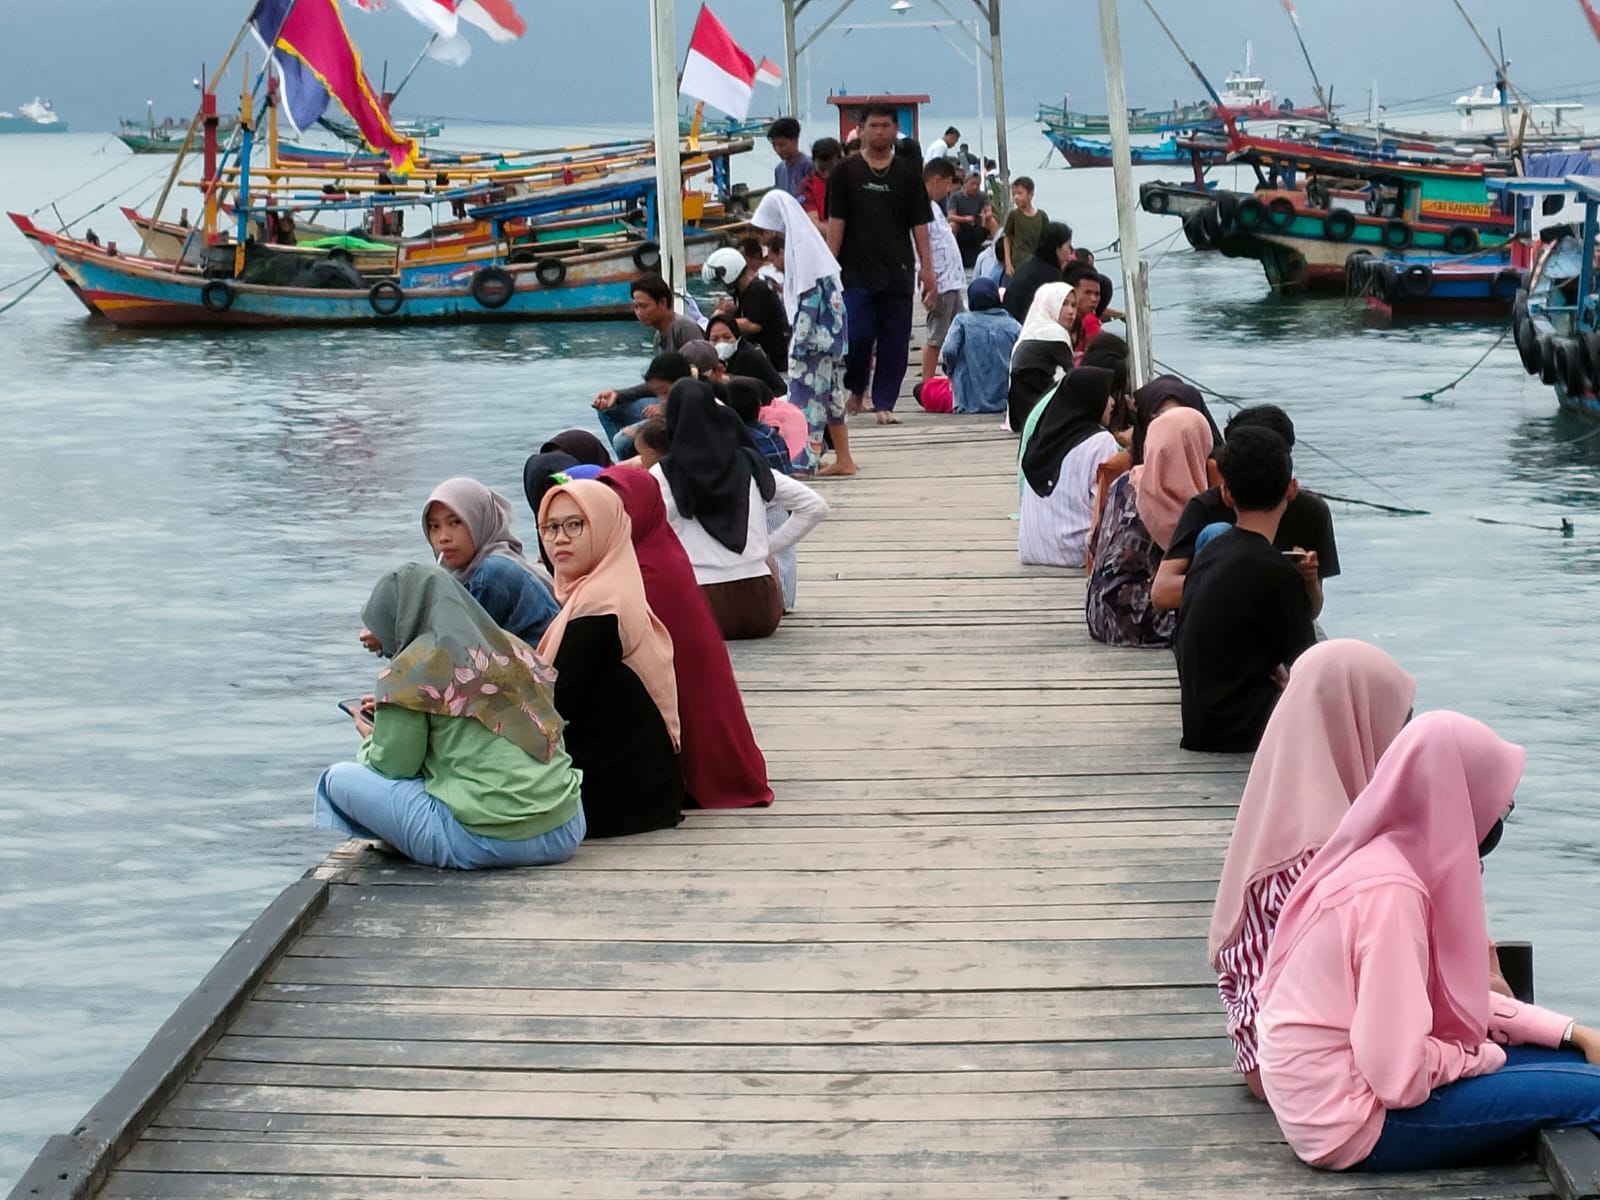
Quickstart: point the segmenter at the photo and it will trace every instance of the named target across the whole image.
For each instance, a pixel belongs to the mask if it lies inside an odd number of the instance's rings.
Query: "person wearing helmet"
[[[737,322],[740,334],[762,350],[775,370],[780,373],[787,372],[789,327],[781,300],[771,287],[758,277],[759,263],[752,263],[743,252],[730,246],[713,251],[702,270],[702,280],[710,286],[726,289],[729,295],[717,301],[716,313],[732,315]]]

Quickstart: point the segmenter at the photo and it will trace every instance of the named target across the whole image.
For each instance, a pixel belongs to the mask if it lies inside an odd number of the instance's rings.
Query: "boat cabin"
[[[836,107],[839,119],[839,141],[844,145],[858,135],[861,110],[869,103],[889,104],[897,111],[900,135],[912,138],[919,146],[923,143],[920,131],[920,107],[930,101],[930,95],[890,94],[869,94],[865,95],[829,95],[826,103]]]

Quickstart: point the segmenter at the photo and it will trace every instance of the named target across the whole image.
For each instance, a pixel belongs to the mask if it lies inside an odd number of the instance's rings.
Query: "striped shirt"
[[[941,293],[952,291],[964,292],[967,285],[966,275],[958,243],[941,205],[933,204],[931,208],[932,218],[929,228],[930,252],[937,290]]]
[[[1246,891],[1242,923],[1236,939],[1219,952],[1218,990],[1227,1011],[1228,1034],[1235,1047],[1235,1070],[1246,1075],[1257,1067],[1257,1001],[1254,988],[1264,973],[1267,956],[1278,918],[1294,884],[1303,873],[1316,852],[1309,849],[1294,863],[1252,884]]]

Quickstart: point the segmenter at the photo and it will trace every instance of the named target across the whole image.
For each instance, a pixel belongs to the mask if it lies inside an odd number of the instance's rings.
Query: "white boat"
[[[0,134],[17,133],[65,133],[69,127],[55,112],[49,101],[36,98],[20,105],[16,113],[0,110]]]
[[[1471,93],[1458,97],[1453,106],[1461,119],[1460,132],[1504,134],[1509,124],[1510,133],[1515,134],[1522,125],[1524,106],[1511,95],[1503,94],[1497,86],[1488,88],[1478,84]],[[1528,126],[1526,133],[1576,135],[1583,132],[1583,104],[1578,102],[1536,103],[1527,104]]]

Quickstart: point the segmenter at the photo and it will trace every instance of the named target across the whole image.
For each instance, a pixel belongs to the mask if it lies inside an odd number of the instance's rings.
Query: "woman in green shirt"
[[[334,764],[319,779],[314,812],[317,826],[387,842],[405,856],[428,866],[469,869],[553,864],[571,858],[587,831],[581,804],[582,777],[563,748],[561,720],[553,704],[554,673],[524,642],[500,629],[451,575],[436,566],[410,563],[383,576],[362,611],[364,624],[390,661],[377,677],[373,723],[354,717],[364,741],[357,762]]]

